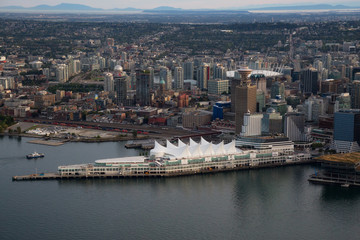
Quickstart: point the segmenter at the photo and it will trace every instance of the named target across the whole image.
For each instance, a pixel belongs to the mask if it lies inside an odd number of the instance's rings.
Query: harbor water
[[[0,239],[260,239],[358,239],[360,234],[359,222],[360,214],[360,188],[314,185],[307,181],[309,175],[319,170],[315,166],[309,165],[282,167],[170,178],[95,179],[91,180],[63,180],[12,182],[11,176],[45,172],[55,172],[59,165],[83,163],[92,163],[98,159],[139,155],[139,150],[125,148],[125,142],[93,143],[67,143],[61,146],[48,146],[28,143],[32,138],[0,137]],[[35,151],[46,154],[44,158],[27,160],[25,156]]]

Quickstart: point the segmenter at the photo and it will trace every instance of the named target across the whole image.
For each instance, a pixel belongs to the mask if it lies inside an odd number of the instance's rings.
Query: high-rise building
[[[215,79],[213,80],[209,80],[208,85],[208,94],[211,94],[220,95],[224,93],[228,93],[229,91],[229,80]]]
[[[251,84],[251,80],[248,77],[250,74],[252,70],[248,68],[244,68],[238,70],[241,76],[241,84],[235,88],[235,111],[236,133],[240,133],[242,125],[243,125],[243,120],[244,114],[249,112],[251,113],[255,113],[256,111],[256,91],[257,93],[256,85]],[[233,91],[232,94],[234,94]]]
[[[334,113],[334,135],[333,148],[339,153],[344,153],[349,152],[360,151],[360,110],[346,110],[342,111]]]
[[[306,100],[305,99],[304,108],[304,112],[306,121],[311,121],[318,122],[319,120],[319,116],[324,115],[326,111],[325,112],[325,107],[324,100],[321,98],[320,98],[311,97]]]
[[[324,65],[324,67],[329,70],[331,68],[332,64],[332,58],[330,54],[326,54],[324,58],[325,67]]]
[[[183,64],[184,74],[184,79],[187,80],[193,80],[194,78],[194,63],[192,61],[188,61]]]
[[[355,76],[357,72],[358,74],[360,71],[360,67],[354,67],[352,68],[352,72],[351,76],[352,76],[351,80],[355,80]]]
[[[129,60],[127,58],[127,53],[126,52],[122,52],[121,55],[121,60],[125,61]]]
[[[352,80],[360,80],[360,72],[358,72],[354,75],[354,79]]]
[[[271,89],[271,99],[285,99],[285,88],[284,83],[282,83],[278,81],[276,81],[276,82],[272,84]]]
[[[136,72],[131,72],[130,75],[130,79],[128,85],[128,89],[131,90],[136,90],[136,80],[137,82]]]
[[[202,64],[197,70],[197,83],[199,88],[202,89],[207,89],[208,87],[208,82],[210,75],[210,69],[208,65],[206,64]]]
[[[114,67],[113,79],[114,89],[116,92],[116,103],[119,105],[123,105],[123,106],[127,105],[127,98],[128,82],[128,78],[127,74],[123,71],[123,68],[119,65],[118,65]],[[109,85],[110,89],[111,87],[111,83]],[[108,80],[111,82],[111,78]]]
[[[184,72],[182,67],[175,67],[174,72],[174,86],[175,84],[174,88],[177,89],[183,89],[184,87]]]
[[[244,114],[244,118],[242,128],[240,135],[241,136],[257,136],[261,135],[262,124],[263,114],[258,114],[254,113],[252,114],[249,112]]]
[[[149,106],[151,103],[150,98],[151,72],[147,70],[138,70],[136,73],[136,102],[142,106]]]
[[[0,77],[0,87],[2,87],[2,89],[15,89],[15,82],[14,77]]]
[[[98,57],[98,63],[101,70],[102,70],[106,68],[106,59],[102,57]]]
[[[257,89],[256,94],[256,104],[257,104],[256,108],[256,112],[262,112],[265,107],[265,95],[263,91],[259,89]]]
[[[318,72],[321,72],[323,68],[323,62],[320,60],[318,59],[314,61],[314,68],[316,68]]]
[[[351,98],[349,94],[350,93],[342,93],[342,94],[336,97],[335,105],[334,108],[334,112],[337,112],[341,110],[349,110],[351,107]]]
[[[166,90],[166,83],[162,78],[159,83],[159,95],[162,96],[163,96]]]
[[[353,70],[353,66],[346,66],[346,72],[345,77],[347,77],[351,82],[353,80],[352,75]]]
[[[286,114],[285,113],[284,122],[284,134],[292,141],[298,141],[296,142],[304,141],[306,140],[304,127],[305,125],[305,115],[302,113],[291,112]]]
[[[237,78],[235,78],[231,79],[231,88],[230,86],[231,92],[231,112],[235,112],[236,106],[235,104],[236,100],[236,87],[241,85],[241,83],[240,76]]]
[[[165,89],[167,90],[171,90],[172,88],[172,78],[171,71],[166,67],[160,67],[159,78],[160,81],[164,81],[165,83]]]
[[[318,71],[314,68],[308,68],[301,71],[301,76],[300,81],[301,79],[301,85],[300,87],[302,92],[305,93],[312,93],[315,95],[316,95],[319,89],[318,78]]]
[[[338,89],[337,88],[338,86],[337,81],[336,81],[333,79],[328,79],[321,81],[321,93],[337,93]]]
[[[76,74],[75,72],[75,68],[74,59],[71,57],[70,57],[67,63],[68,67],[68,74],[70,77]]]
[[[258,90],[262,90],[265,95],[266,95],[267,91],[266,84],[266,79],[264,74],[253,74],[252,73],[251,78],[254,84],[255,82]]]
[[[128,81],[126,76],[121,76],[119,77],[115,77],[114,81],[115,85],[116,95],[116,103],[123,106],[127,105],[127,91]]]
[[[220,64],[216,64],[214,68],[213,79],[226,79],[227,75],[226,77],[226,68]]]
[[[351,99],[351,108],[356,109],[360,109],[360,81],[358,80],[354,80],[350,85],[349,87]]]
[[[58,64],[56,67],[55,74],[56,72],[56,80],[61,83],[63,83],[67,82],[69,78],[68,71],[68,66],[65,64]]]
[[[104,80],[104,91],[109,92],[114,92],[114,81],[113,74],[108,72],[109,73],[105,73]]]
[[[275,134],[282,133],[283,131],[283,122],[282,124],[283,118],[278,111],[277,113],[276,110],[272,108],[269,108],[265,111],[267,112],[263,114],[262,125],[262,130],[261,128],[262,133],[269,134]]]
[[[150,76],[150,90],[153,90],[154,88],[154,69],[152,67],[148,67],[147,69],[150,75],[149,78]]]

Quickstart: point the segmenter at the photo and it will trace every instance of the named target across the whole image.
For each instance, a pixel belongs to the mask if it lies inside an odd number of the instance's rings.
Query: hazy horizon
[[[100,2],[92,0],[76,0],[71,2],[73,4],[80,4],[89,6],[95,8],[109,9],[118,8],[127,8],[129,7],[143,9],[150,9],[162,6],[166,6],[187,9],[214,9],[237,8],[235,9],[244,8],[255,8],[276,6],[299,5],[328,4],[337,5],[360,6],[359,1],[348,1],[342,2],[327,0],[310,1],[288,0],[285,4],[280,0],[253,0],[250,5],[247,3],[243,3],[236,0],[228,0],[223,2],[212,0],[184,0],[180,2],[173,0],[154,0],[146,1],[142,0],[122,1],[104,0]],[[0,7],[11,6],[33,7],[39,5],[47,5],[54,6],[63,3],[70,3],[68,0],[35,0],[31,1],[25,0],[20,0],[15,2],[12,0],[4,0],[0,2]]]

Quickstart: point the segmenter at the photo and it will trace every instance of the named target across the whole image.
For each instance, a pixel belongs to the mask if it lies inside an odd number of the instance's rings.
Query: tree
[[[17,133],[20,134],[21,132],[21,127],[19,127],[21,126],[17,127]]]
[[[138,131],[134,130],[132,132],[133,137],[136,138],[137,138],[137,132]]]

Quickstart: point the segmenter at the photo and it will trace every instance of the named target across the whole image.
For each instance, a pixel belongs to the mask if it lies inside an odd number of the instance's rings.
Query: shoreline
[[[122,137],[104,138],[91,138],[85,139],[87,138],[81,139],[70,139],[58,138],[35,135],[23,133],[19,134],[15,133],[8,134],[10,133],[2,132],[4,133],[0,133],[0,136],[15,137],[40,138],[38,139],[42,139],[41,138],[45,141],[57,141],[66,143],[67,142],[83,142],[87,143],[98,142],[116,142],[134,140],[145,140],[150,138],[147,136],[142,137],[138,136],[135,138],[131,136]]]

